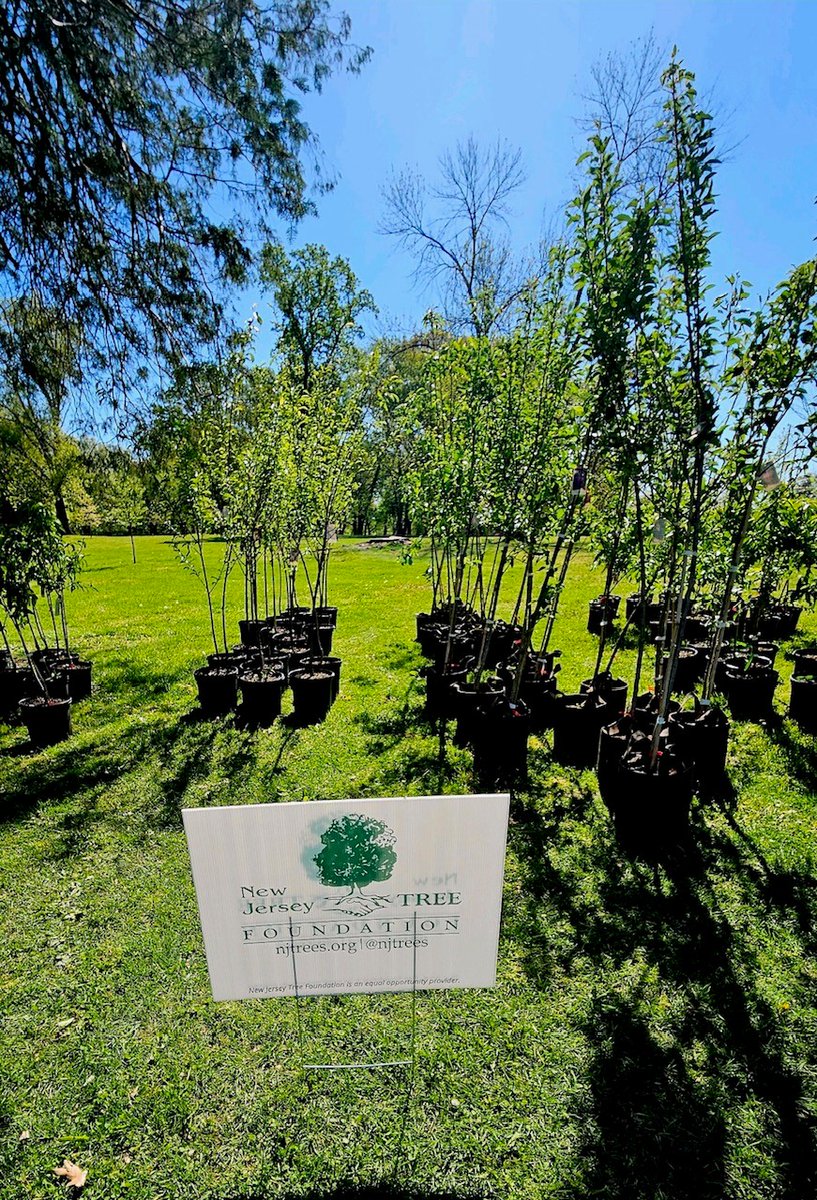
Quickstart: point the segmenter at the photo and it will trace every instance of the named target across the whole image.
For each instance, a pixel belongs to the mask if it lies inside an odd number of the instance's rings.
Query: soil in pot
[[[222,715],[234,709],[237,704],[238,670],[235,666],[209,667],[196,669],[194,676],[198,689],[199,704],[203,712],[209,716]]]
[[[232,650],[225,652],[212,653],[207,656],[208,667],[216,670],[223,669],[234,669],[237,671],[244,667],[246,659],[246,653],[243,648],[239,650]]]
[[[562,697],[555,715],[553,751],[554,760],[564,765],[583,767],[593,766],[597,758],[599,736],[602,726],[609,723],[607,718],[608,708],[606,701],[595,692],[567,694]]]
[[[710,624],[710,619],[708,615],[691,614],[685,621],[683,634],[685,639],[692,642],[706,641],[709,636]]]
[[[727,666],[724,673],[722,690],[728,701],[733,718],[741,720],[750,720],[761,721],[770,719],[773,715],[773,698],[779,677],[777,672],[769,666],[759,665],[760,659],[755,659],[751,665],[745,667]]]
[[[690,765],[669,750],[659,751],[655,763],[651,765],[651,748],[648,740],[631,746],[621,759],[618,770],[619,791],[614,817],[617,834],[626,845],[639,850],[652,851],[682,840],[688,828],[692,790],[692,771]]]
[[[240,712],[250,725],[265,727],[271,725],[281,712],[281,698],[286,685],[286,681],[283,672],[271,669],[266,671],[253,671],[240,676],[239,683],[242,699]]]
[[[768,660],[770,665],[774,667],[778,653],[780,648],[778,643],[760,640],[754,640],[751,644],[750,649],[751,653],[760,658]]]
[[[718,706],[696,702],[695,709],[676,712],[670,715],[668,726],[670,743],[682,759],[691,765],[695,782],[699,791],[706,793],[716,790],[725,778],[730,723]]]
[[[290,681],[293,697],[293,717],[296,724],[303,725],[318,723],[325,718],[332,704],[334,680],[333,673],[327,670],[300,669],[290,672]]]
[[[333,688],[332,703],[336,699],[339,692],[342,661],[339,657],[325,656],[307,656],[302,659],[300,665],[302,669],[327,671],[331,672],[333,679]]]
[[[30,741],[37,746],[48,746],[64,740],[71,734],[71,701],[65,698],[53,699],[40,696],[22,699],[19,704],[21,717],[28,730]]]
[[[732,649],[729,653],[722,656],[717,664],[715,672],[715,685],[717,690],[726,693],[728,671],[742,673],[751,668],[759,668],[764,669],[771,668],[771,661],[748,650],[736,650]]]
[[[817,669],[813,675],[793,676],[791,680],[791,690],[788,714],[795,721],[805,730],[810,733],[817,734]]]

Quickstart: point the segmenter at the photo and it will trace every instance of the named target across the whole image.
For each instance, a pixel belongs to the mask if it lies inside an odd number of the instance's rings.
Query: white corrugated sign
[[[183,812],[213,994],[216,1000],[332,994],[489,987],[495,983],[509,800],[508,794],[325,801],[188,809]]]

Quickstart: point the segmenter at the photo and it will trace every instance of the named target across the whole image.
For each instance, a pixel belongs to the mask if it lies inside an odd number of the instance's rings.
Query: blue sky
[[[583,142],[577,120],[584,111],[592,64],[611,51],[621,51],[651,31],[667,52],[676,43],[687,66],[697,74],[699,93],[711,95],[721,142],[732,149],[718,172],[719,234],[713,249],[715,278],[737,271],[760,291],[768,290],[793,264],[815,253],[817,181],[817,0],[690,0],[668,3],[531,0],[347,0],[354,42],[372,46],[372,59],[359,76],[330,78],[321,96],[308,98],[304,113],[319,139],[326,167],[338,178],[335,191],[319,200],[319,216],[303,222],[292,245],[316,241],[349,259],[362,284],[371,291],[382,313],[371,331],[413,328],[434,299],[411,284],[411,261],[377,230],[383,214],[382,189],[392,171],[408,165],[433,178],[440,154],[472,134],[486,146],[498,139],[521,149],[527,179],[516,195],[510,233],[519,252],[538,242],[549,220],[555,220],[574,189],[574,164]],[[263,318],[265,301],[256,298]]]

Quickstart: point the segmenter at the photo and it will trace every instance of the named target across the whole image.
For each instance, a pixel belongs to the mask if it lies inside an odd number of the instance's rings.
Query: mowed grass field
[[[790,664],[783,660],[776,723],[736,725],[729,759],[734,798],[717,807],[694,806],[691,848],[665,865],[629,861],[618,849],[592,774],[552,765],[546,738],[532,739],[530,785],[512,798],[498,983],[491,991],[421,993],[417,1001],[416,1070],[303,1073],[295,1000],[214,1004],[211,997],[181,816],[182,807],[474,790],[469,753],[449,746],[440,761],[436,731],[422,720],[421,656],[413,642],[415,613],[429,605],[424,559],[403,566],[396,551],[341,542],[332,565],[332,600],[340,609],[335,651],[343,658],[342,694],[322,727],[247,732],[227,718],[199,721],[192,672],[210,648],[204,594],[162,538],[138,538],[136,566],[126,539],[89,539],[83,589],[69,599],[76,647],[95,664],[95,696],[75,708],[71,740],[32,754],[23,727],[0,727],[0,1199],[37,1200],[66,1190],[52,1172],[67,1157],[89,1171],[83,1195],[101,1200],[269,1200],[288,1197],[584,1197],[809,1200],[817,1193],[817,745],[783,717]],[[309,1057],[330,1061],[404,1055],[411,1026],[408,996],[310,998],[301,1008]],[[585,630],[587,602],[603,585],[584,554],[572,566],[554,643],[564,651],[563,690],[573,688],[592,668],[596,642]],[[238,574],[230,581],[235,642],[243,587]],[[817,631],[811,616],[798,640]]]

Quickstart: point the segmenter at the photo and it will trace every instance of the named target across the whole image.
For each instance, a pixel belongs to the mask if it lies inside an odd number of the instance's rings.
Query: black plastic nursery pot
[[[728,687],[728,672],[741,673],[750,668],[770,669],[772,664],[770,660],[749,650],[736,650],[732,649],[721,657],[715,669],[715,684],[717,690],[726,694]]]
[[[752,651],[756,656],[768,660],[770,665],[774,667],[777,655],[780,649],[779,644],[773,642],[757,640],[752,645]],[[815,658],[815,670],[817,670],[817,658]]]
[[[601,631],[602,623],[610,625],[616,620],[621,596],[613,595],[598,597],[590,602],[587,627],[589,633],[599,635]]]
[[[92,662],[84,660],[69,663],[64,670],[67,681],[69,698],[74,702],[80,701],[90,697],[92,689]]]
[[[802,609],[795,605],[776,605],[771,607],[760,616],[757,625],[758,634],[762,637],[772,641],[779,640],[785,640],[793,636],[796,631]]]
[[[817,646],[808,646],[795,651],[793,661],[793,676],[801,677],[804,676],[817,676]]]
[[[530,716],[531,728],[540,731],[553,728],[557,717],[560,701],[556,675],[542,676],[525,676],[520,687],[519,698],[527,706]]]
[[[293,697],[293,715],[297,724],[304,725],[318,723],[325,718],[331,706],[333,697],[334,676],[329,670],[298,669],[290,673],[290,681]]]
[[[757,658],[752,665],[745,668],[727,666],[725,670],[722,689],[729,703],[731,713],[734,719],[760,721],[767,720],[773,716],[773,698],[779,677],[777,672],[769,666],[758,665]]]
[[[240,711],[250,724],[264,727],[271,725],[281,712],[281,699],[286,686],[286,679],[282,671],[247,673],[239,679],[242,702]]]
[[[465,680],[452,684],[452,703],[456,718],[456,729],[453,740],[457,746],[464,747],[472,744],[478,732],[480,715],[482,711],[489,709],[497,704],[504,698],[505,690],[502,680],[497,677],[485,677],[478,684]]]
[[[588,768],[596,763],[599,738],[601,727],[609,722],[607,702],[595,692],[575,694],[567,694],[562,697],[556,712],[554,727],[553,759],[561,764]]]
[[[70,699],[67,672],[62,668],[46,670],[41,670],[41,677],[48,697],[52,699]]]
[[[208,667],[196,669],[194,676],[198,689],[199,704],[203,712],[209,716],[221,715],[229,712],[237,706],[238,670],[235,666]]]
[[[651,737],[653,733],[657,719],[660,714],[660,705],[658,697],[653,692],[646,692],[639,695],[634,702],[631,715],[637,729]],[[680,705],[678,701],[670,699],[666,706],[666,721],[673,712],[679,711]]]
[[[492,784],[507,783],[525,776],[527,768],[528,738],[530,731],[530,717],[525,705],[502,699],[493,704],[477,709],[475,729],[473,740],[475,767],[479,778]]]
[[[242,645],[249,647],[259,645],[261,631],[266,628],[266,624],[263,619],[257,620],[249,620],[245,619],[238,622],[239,626],[240,636]]]
[[[450,663],[446,670],[439,669],[435,666],[426,667],[426,693],[425,712],[426,716],[433,719],[454,717],[456,711],[456,703],[452,688],[453,684],[465,682],[467,673],[465,667],[457,663]]]
[[[301,625],[307,622],[312,616],[312,608],[305,606],[294,606],[283,610],[278,619],[280,621],[289,625]]]
[[[230,669],[234,669],[237,671],[244,666],[246,659],[246,652],[243,648],[239,650],[232,650],[225,652],[219,652],[208,654],[207,659],[208,667],[215,670]]]
[[[678,711],[670,715],[668,726],[670,743],[676,750],[680,758],[691,765],[695,782],[700,789],[707,790],[721,782],[725,775],[730,725],[727,718],[719,707],[709,704],[696,703],[694,710]]]
[[[318,606],[314,611],[318,621],[319,625],[325,625],[330,626],[334,629],[337,625],[338,611],[337,606]]]
[[[434,641],[431,657],[436,669],[440,670],[444,667],[446,659],[450,662],[460,662],[474,655],[474,638],[470,633],[463,631],[454,633],[451,639],[450,648],[448,644],[448,628],[446,627],[443,634]]]
[[[605,672],[592,679],[583,680],[580,684],[580,693],[586,695],[592,691],[602,698],[606,706],[606,713],[607,721],[611,721],[623,713],[626,707],[628,691],[628,685],[625,680],[613,678],[610,674]]]
[[[705,641],[709,636],[711,624],[711,617],[703,614],[690,614],[685,621],[684,626],[683,634],[686,639],[691,642]]]
[[[494,625],[490,632],[490,637],[488,655],[489,660],[493,663],[507,659],[521,642],[524,633],[521,626],[509,624],[499,619]]]
[[[36,684],[33,673],[30,668],[14,666],[10,668],[0,668],[0,715],[9,716],[15,712],[21,699],[36,693]]]
[[[809,676],[793,676],[791,680],[791,690],[788,715],[808,732],[817,734],[817,668],[814,674]]]
[[[430,616],[421,624],[418,616],[417,639],[422,654],[428,658],[434,658],[437,643],[444,635],[443,626],[432,620]]]
[[[22,699],[19,705],[21,717],[28,731],[30,741],[37,746],[48,746],[65,740],[71,734],[71,701],[65,698],[53,699],[40,697]]]
[[[649,621],[649,610],[652,605],[652,596],[643,596],[639,593],[633,593],[626,598],[625,605],[625,615],[628,622],[638,628],[642,623],[647,624]]]
[[[616,832],[626,844],[645,849],[655,849],[681,840],[687,830],[693,789],[691,766],[669,751],[659,750],[655,763],[651,765],[651,749],[648,741],[625,754],[618,767],[619,793],[614,814]]]
[[[308,644],[290,646],[283,651],[283,655],[286,665],[287,675],[291,676],[293,672],[301,669],[304,660],[312,656]]]
[[[610,811],[614,812],[617,806],[620,787],[618,780],[619,766],[635,730],[635,724],[630,716],[625,715],[600,728],[596,766],[596,770],[599,789],[602,799]]]
[[[678,652],[674,677],[672,683],[672,692],[690,693],[703,674],[702,665],[702,657],[697,647],[687,646],[682,646]],[[705,662],[703,666],[705,670]]]
[[[321,624],[317,627],[311,621],[305,630],[307,637],[310,653],[314,655],[327,655],[331,654],[335,625]]]
[[[342,661],[339,657],[334,657],[327,655],[321,656],[305,656],[300,663],[300,669],[328,671],[333,675],[332,702],[336,699],[339,693]]]

